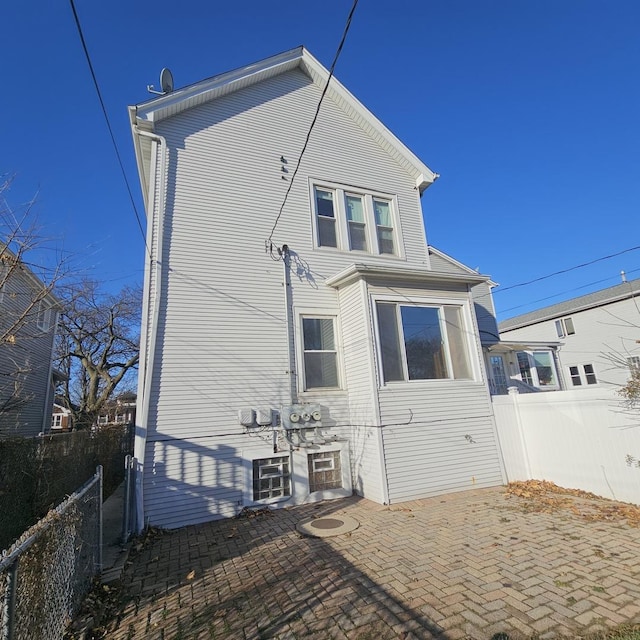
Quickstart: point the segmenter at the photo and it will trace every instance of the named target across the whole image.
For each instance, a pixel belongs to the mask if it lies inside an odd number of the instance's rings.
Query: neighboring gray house
[[[580,389],[597,386],[624,385],[629,378],[631,368],[640,366],[640,278],[553,305],[506,320],[499,325],[501,339],[509,342],[536,341],[556,346],[558,363],[557,388]],[[521,380],[537,380],[545,377],[549,361],[537,362],[535,352],[530,363],[521,358],[519,371]]]
[[[336,80],[332,79],[294,182],[292,178],[329,72],[304,48],[299,48],[169,93],[130,108],[131,125],[148,220],[147,247],[136,436],[138,523],[174,527],[237,514],[245,506],[298,503],[357,493],[379,503],[396,503],[441,493],[502,484],[504,478],[479,334],[483,331],[497,339],[488,279],[426,245],[420,196],[438,177]]]
[[[49,431],[51,427],[54,392],[54,377],[58,375],[52,367],[54,342],[56,330],[59,303],[44,283],[5,246],[0,245],[0,436],[33,436]]]

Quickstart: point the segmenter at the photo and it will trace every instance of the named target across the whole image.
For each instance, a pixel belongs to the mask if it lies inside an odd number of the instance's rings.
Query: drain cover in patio
[[[296,525],[296,529],[301,533],[308,536],[317,537],[328,537],[335,536],[350,532],[358,528],[359,522],[351,517],[342,515],[338,516],[302,521]]]

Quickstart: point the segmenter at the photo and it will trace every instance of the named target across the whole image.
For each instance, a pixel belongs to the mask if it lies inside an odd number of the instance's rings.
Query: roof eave
[[[359,279],[382,279],[408,283],[433,282],[443,282],[463,284],[474,284],[487,281],[488,276],[465,274],[454,274],[424,269],[371,265],[360,263],[355,263],[324,281],[327,285],[337,289],[347,285]]]

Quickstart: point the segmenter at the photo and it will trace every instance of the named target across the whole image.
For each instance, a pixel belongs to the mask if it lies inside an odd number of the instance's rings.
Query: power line
[[[534,283],[562,274],[576,270],[623,254],[640,249],[640,246],[635,246],[616,253],[610,254],[596,259],[561,270],[524,282],[516,284],[500,289],[496,289],[495,293],[503,292],[512,289],[528,285]]]
[[[607,278],[596,281],[558,293],[535,300],[519,305],[502,310],[501,313],[503,313],[524,307],[561,296],[599,284],[610,281],[614,277],[609,277]],[[635,269],[630,271],[625,271],[626,275],[640,271],[640,269]]]
[[[307,134],[306,138],[293,174],[284,198],[268,239],[265,244],[267,249],[269,249],[274,232],[281,217],[297,174],[304,154],[307,148],[311,134],[317,120],[323,100],[328,89],[330,81],[333,76],[335,67],[346,39],[347,34],[349,30],[354,12],[358,4],[358,0],[354,1],[347,19],[343,33],[332,64],[330,68],[328,77],[317,106],[316,111]]]
[[[108,129],[115,153],[126,187],[133,210],[147,251],[150,256],[150,252],[146,242],[146,238],[142,223],[137,209],[130,185],[128,180],[115,138],[102,95],[88,50],[74,2],[74,0],[69,0],[77,29],[85,56],[99,101],[101,106],[102,112]]]

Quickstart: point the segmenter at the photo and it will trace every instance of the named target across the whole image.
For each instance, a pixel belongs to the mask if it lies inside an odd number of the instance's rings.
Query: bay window
[[[466,337],[462,306],[458,305],[403,304],[394,302],[376,301],[376,308],[379,345],[382,368],[382,377],[385,382],[439,379],[469,379],[473,377],[469,354],[469,347]]]
[[[517,359],[518,367],[522,381],[531,386],[539,388],[554,389],[559,388],[559,385],[553,356],[551,351],[521,351],[517,353]]]

